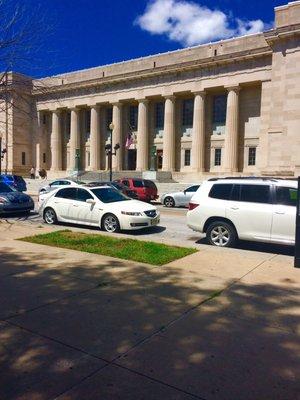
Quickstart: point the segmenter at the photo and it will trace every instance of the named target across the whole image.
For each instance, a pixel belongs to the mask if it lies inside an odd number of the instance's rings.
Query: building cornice
[[[36,96],[54,93],[68,92],[74,90],[85,88],[89,88],[102,86],[110,84],[110,85],[126,81],[148,78],[180,72],[210,67],[219,66],[223,64],[245,61],[250,59],[268,56],[272,55],[272,50],[268,45],[266,46],[249,50],[232,53],[233,54],[220,55],[192,61],[182,62],[171,65],[158,67],[149,68],[144,70],[137,71],[94,79],[84,80],[77,82],[66,84],[55,85],[47,87],[46,85],[41,89],[37,89],[33,90],[33,95]]]

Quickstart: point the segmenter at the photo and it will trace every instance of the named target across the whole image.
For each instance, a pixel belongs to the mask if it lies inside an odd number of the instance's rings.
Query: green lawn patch
[[[70,249],[113,257],[156,265],[162,265],[181,258],[196,252],[196,249],[168,245],[147,241],[143,241],[131,239],[126,239],[114,238],[110,236],[95,234],[87,234],[79,232],[75,232],[68,230],[63,230],[50,233],[33,236],[20,239],[24,241],[39,244]]]

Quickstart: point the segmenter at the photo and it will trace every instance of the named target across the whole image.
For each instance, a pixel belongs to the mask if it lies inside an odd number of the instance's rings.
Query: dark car
[[[4,183],[5,182],[0,182],[0,214],[17,213],[28,213],[34,209],[34,203],[31,197],[26,194],[20,192]]]
[[[0,177],[0,182],[6,183],[9,186],[19,191],[20,192],[26,191],[27,190],[26,183],[22,177],[17,175],[3,174],[1,174]]]
[[[156,186],[154,182],[150,180],[138,178],[123,178],[115,181],[116,182],[121,183],[127,186],[130,190],[134,191],[137,195],[139,200],[149,202],[152,200],[156,200],[158,197],[158,191]]]
[[[133,199],[138,199],[138,195],[132,190],[130,189],[125,185],[121,183],[113,181],[114,182],[106,181],[108,182],[103,181],[101,182],[92,182],[87,184],[87,186],[101,186],[103,185],[110,186],[121,192],[127,196]]]

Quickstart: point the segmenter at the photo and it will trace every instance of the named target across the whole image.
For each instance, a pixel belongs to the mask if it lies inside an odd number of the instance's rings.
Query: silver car
[[[68,179],[58,179],[44,186],[39,189],[39,194],[49,193],[51,191],[63,186],[79,186],[77,185],[84,183],[82,182],[76,182],[72,180]]]
[[[164,206],[169,207],[182,206],[187,207],[192,197],[201,185],[194,185],[189,187],[182,191],[175,192],[163,194],[161,197],[161,202]]]

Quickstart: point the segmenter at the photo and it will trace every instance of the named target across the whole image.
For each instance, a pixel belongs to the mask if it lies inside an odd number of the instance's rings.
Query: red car
[[[139,200],[149,202],[152,200],[156,200],[158,197],[157,188],[154,182],[150,180],[138,178],[122,178],[115,181],[125,185],[131,190],[135,192],[137,195]]]

